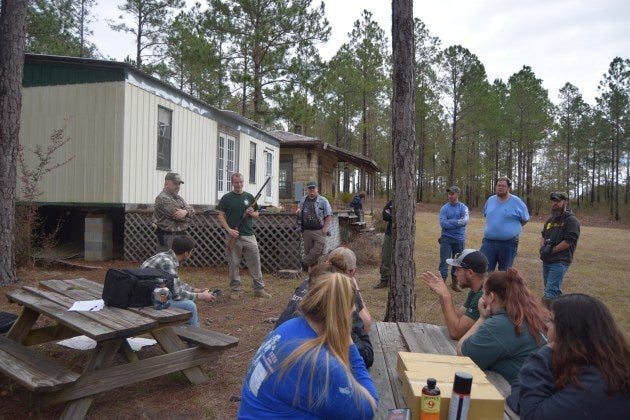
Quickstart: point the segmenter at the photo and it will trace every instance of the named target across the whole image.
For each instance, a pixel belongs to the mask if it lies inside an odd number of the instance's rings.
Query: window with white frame
[[[157,169],[166,170],[171,170],[171,156],[172,134],[172,111],[158,105],[158,127],[157,150]]]
[[[250,146],[249,167],[249,183],[253,183],[252,184],[256,182],[256,164],[257,160],[256,156],[257,150],[257,146],[255,142],[250,142]]]
[[[281,156],[279,164],[279,176],[278,180],[279,194],[279,199],[289,199],[293,198],[293,182],[292,178],[293,172],[293,160],[292,156]]]
[[[219,132],[217,147],[217,199],[220,199],[223,195],[231,190],[231,175],[235,172],[236,152],[236,140],[234,137],[222,132]]]
[[[273,155],[271,151],[265,149],[265,180],[272,176],[273,164]],[[266,187],[265,195],[270,201],[272,198],[272,182],[270,181]]]

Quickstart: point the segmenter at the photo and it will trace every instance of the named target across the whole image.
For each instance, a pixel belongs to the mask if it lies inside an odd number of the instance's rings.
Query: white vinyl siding
[[[37,164],[37,160],[31,150],[40,145],[44,148],[48,147],[53,131],[66,126],[64,135],[71,140],[53,155],[53,163],[59,163],[73,156],[71,161],[47,174],[41,181],[39,187],[43,194],[37,201],[51,203],[120,203],[122,198],[121,178],[122,130],[124,115],[124,82],[109,82],[97,84],[52,86],[24,88],[23,93],[21,120],[20,143],[24,146],[26,162],[32,168]],[[18,178],[18,197],[21,197],[21,184]]]

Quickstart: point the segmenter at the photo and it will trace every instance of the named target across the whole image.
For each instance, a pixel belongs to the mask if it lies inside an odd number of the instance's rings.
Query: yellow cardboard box
[[[428,378],[436,378],[437,386],[441,392],[441,403],[440,420],[447,419],[455,372],[467,372],[473,376],[469,414],[468,420],[483,420],[502,419],[504,410],[504,399],[494,385],[488,381],[483,371],[477,367],[471,359],[466,357],[400,352],[397,367],[402,384],[403,399],[412,412],[412,420],[419,420],[419,411],[422,389],[426,384]],[[400,368],[407,368],[411,369],[403,371],[400,376]]]
[[[471,369],[477,369],[481,374],[485,375],[469,357],[463,356],[455,356],[435,354],[431,354],[407,352],[398,352],[397,365],[397,373],[401,379],[404,371],[413,371],[419,369],[426,369],[428,364],[431,364],[435,369],[439,369],[441,367],[460,366],[467,367]]]

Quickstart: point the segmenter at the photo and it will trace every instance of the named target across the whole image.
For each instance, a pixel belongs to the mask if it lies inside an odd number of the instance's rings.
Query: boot
[[[254,297],[261,298],[272,298],[272,295],[264,290],[265,289],[254,290]]]
[[[551,310],[551,306],[553,302],[553,299],[548,298],[544,296],[543,296],[541,300],[542,304],[549,310]]]
[[[451,289],[456,292],[461,292],[462,290],[460,286],[458,285],[456,276],[452,276],[452,278]]]

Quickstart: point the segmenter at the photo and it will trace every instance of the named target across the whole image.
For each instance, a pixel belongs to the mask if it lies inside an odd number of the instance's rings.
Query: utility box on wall
[[[85,221],[84,248],[84,257],[86,261],[107,261],[113,259],[113,247],[112,220],[109,215],[101,214],[86,216]]]

